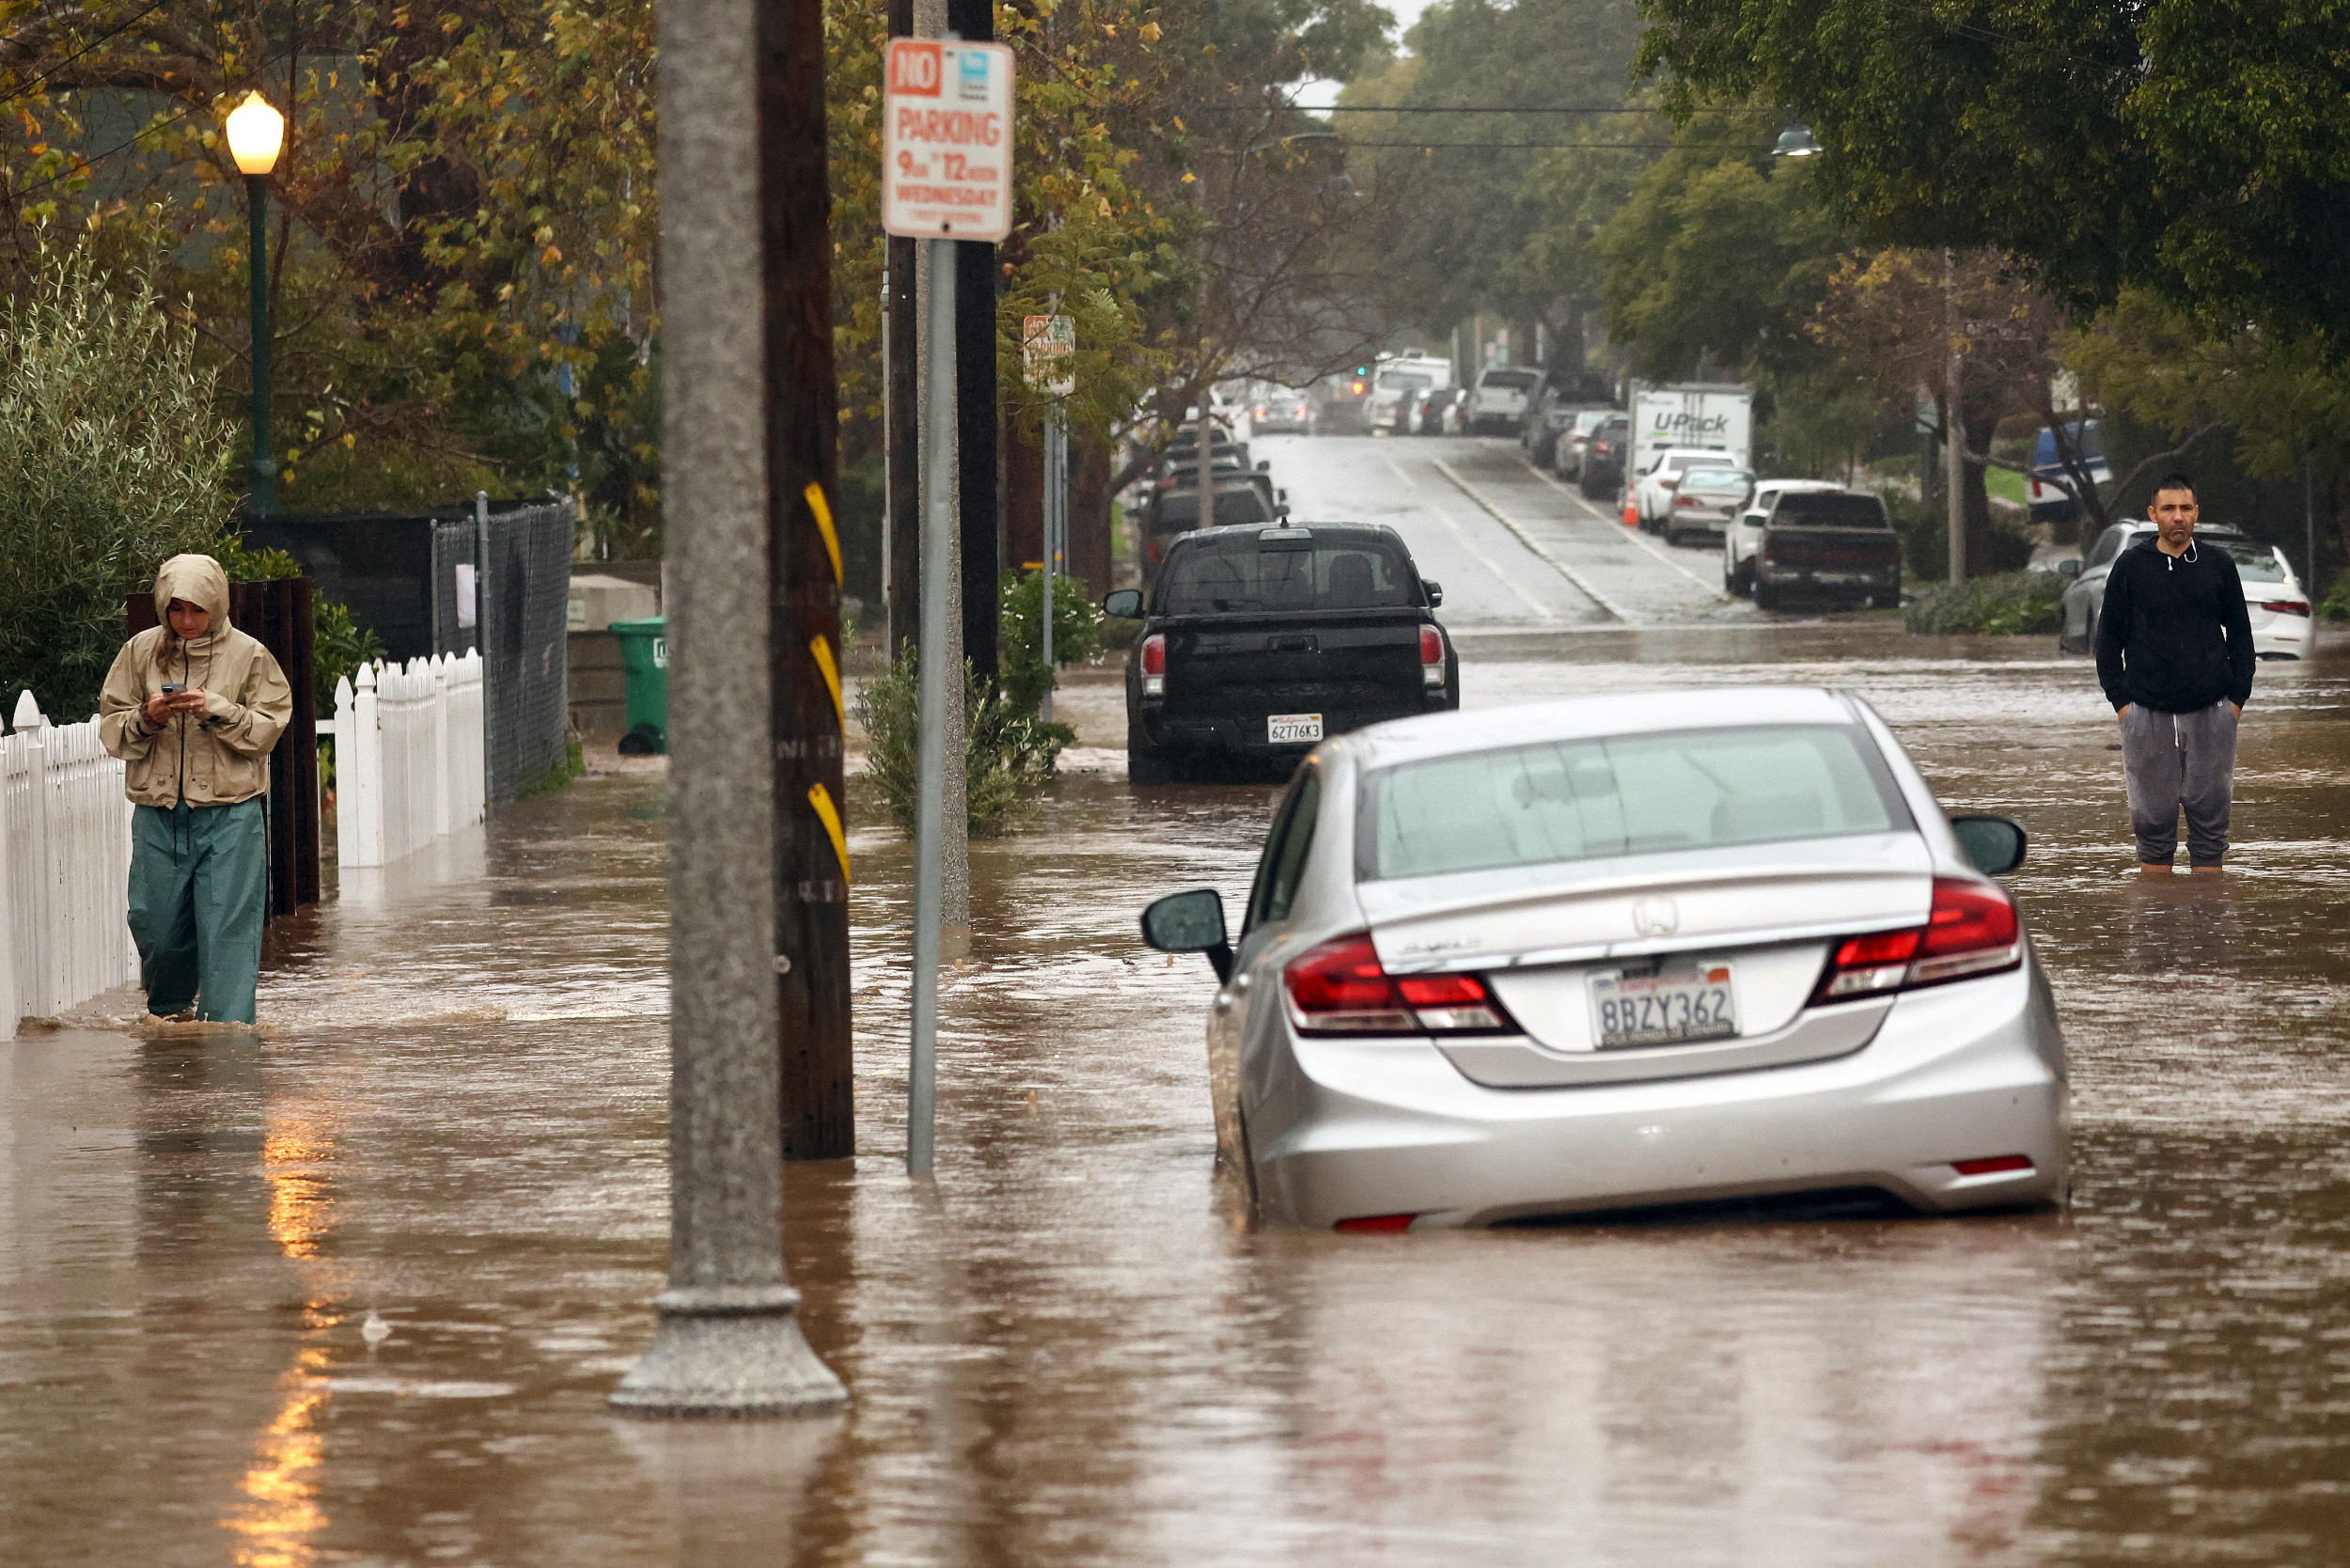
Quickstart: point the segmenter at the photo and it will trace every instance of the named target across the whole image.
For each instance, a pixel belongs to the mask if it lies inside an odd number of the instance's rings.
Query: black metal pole
[[[885,570],[888,588],[888,646],[893,658],[918,645],[921,623],[921,512],[918,333],[916,281],[917,240],[891,236],[885,243],[887,333],[887,530]],[[914,37],[914,0],[888,0],[887,24],[890,37]]]
[[[270,409],[270,332],[268,320],[267,225],[267,175],[245,176],[248,197],[253,452],[250,467],[250,512],[257,517],[274,513],[274,464],[271,453]]]
[[[995,317],[998,281],[997,247],[986,243],[960,242],[956,244],[956,351],[963,650],[976,674],[992,682],[998,670],[998,580],[1001,571],[1000,479]],[[993,41],[995,34],[991,0],[948,0],[948,26],[966,40]]]

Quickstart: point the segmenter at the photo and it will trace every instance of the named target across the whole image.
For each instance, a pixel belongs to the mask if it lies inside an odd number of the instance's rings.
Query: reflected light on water
[[[240,1482],[242,1500],[222,1524],[237,1539],[232,1560],[242,1568],[307,1568],[318,1557],[312,1541],[328,1520],[317,1498],[324,1436],[317,1428],[317,1416],[331,1395],[309,1380],[325,1367],[328,1357],[323,1346],[303,1349],[286,1381],[291,1386],[278,1415],[257,1442],[254,1459]]]
[[[335,1155],[333,1139],[305,1120],[285,1121],[274,1115],[263,1146],[263,1173],[270,1187],[269,1235],[289,1258],[305,1259],[316,1256],[319,1242],[330,1226],[336,1207],[325,1168]]]

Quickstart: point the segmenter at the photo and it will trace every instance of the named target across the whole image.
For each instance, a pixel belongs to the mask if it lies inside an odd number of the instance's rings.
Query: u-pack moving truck
[[[1653,468],[1658,453],[1669,447],[1695,447],[1730,453],[1738,468],[1751,468],[1753,388],[1742,384],[1678,384],[1651,387],[1636,382],[1633,388],[1633,444],[1627,483]]]

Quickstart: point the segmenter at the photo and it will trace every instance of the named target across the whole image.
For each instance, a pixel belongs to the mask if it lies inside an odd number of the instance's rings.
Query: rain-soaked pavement
[[[1716,605],[1682,631],[1572,615],[1562,589],[1552,623],[1464,638],[1469,703],[1697,682],[1836,682],[1877,703],[1950,806],[2009,812],[2032,831],[2031,860],[2014,879],[2053,972],[2076,1069],[2072,1210],[1969,1219],[1676,1225],[1372,1237],[1249,1230],[1215,1181],[1201,1043],[1209,972],[1139,949],[1133,911],[1173,886],[1245,886],[1274,791],[1261,785],[1131,790],[1119,768],[1117,688],[1097,678],[1066,694],[1093,747],[1021,832],[974,848],[974,938],[947,989],[937,1180],[901,1174],[907,847],[883,825],[855,831],[860,1158],[787,1169],[787,1250],[811,1340],[854,1392],[846,1416],[806,1425],[681,1428],[613,1420],[602,1401],[648,1336],[665,1263],[663,777],[613,773],[500,814],[494,830],[284,930],[264,980],[262,1037],[133,1032],[123,995],[0,1049],[0,1562],[37,1564],[1486,1564],[2330,1563],[2350,1560],[2350,1015],[2344,999],[2350,658],[2264,668],[2244,733],[2232,876],[2153,882],[2132,875],[2113,737],[2085,660],[2053,658],[2044,640],[1925,641],[1883,619],[1777,627]]]

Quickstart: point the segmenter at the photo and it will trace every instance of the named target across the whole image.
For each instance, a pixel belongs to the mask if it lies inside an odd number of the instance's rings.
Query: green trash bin
[[[618,638],[622,658],[629,732],[620,741],[619,751],[633,755],[661,755],[666,752],[666,673],[668,660],[666,635],[666,616],[611,622],[609,629]]]

